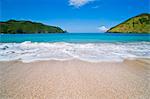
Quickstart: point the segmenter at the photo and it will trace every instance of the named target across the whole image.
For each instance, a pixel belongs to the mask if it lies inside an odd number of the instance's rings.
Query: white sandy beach
[[[6,62],[0,62],[0,98],[3,99],[150,99],[150,59],[139,59],[137,60],[127,60],[121,63],[113,62],[103,62],[95,63],[85,62],[77,60],[59,61],[43,61],[28,63],[23,63],[18,61]]]

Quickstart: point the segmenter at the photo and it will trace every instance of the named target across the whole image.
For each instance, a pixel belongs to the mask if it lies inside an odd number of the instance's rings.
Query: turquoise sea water
[[[77,42],[79,43],[86,42],[84,43],[89,42],[95,42],[93,43],[98,42],[129,42],[146,41],[150,41],[150,34],[122,34],[106,33],[67,33],[63,34],[0,34],[0,42],[7,43],[14,42],[18,43],[27,41],[36,42],[74,42],[72,43]]]
[[[20,60],[24,62],[28,62],[42,60],[63,60],[78,59],[86,61],[94,62],[109,61],[122,61],[125,59],[147,58],[150,58],[150,35],[148,34],[122,34],[94,33],[67,33],[65,34],[1,34],[0,37],[0,61]]]

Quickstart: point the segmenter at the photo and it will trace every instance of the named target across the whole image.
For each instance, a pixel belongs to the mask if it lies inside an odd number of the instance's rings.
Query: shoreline
[[[149,64],[150,64],[150,58],[128,58],[118,61],[120,60],[112,60],[102,61],[104,60],[98,61],[94,61],[90,60],[92,61],[88,60],[86,60],[75,58],[71,58],[73,59],[45,59],[41,60],[43,59],[39,60],[26,61],[22,60],[14,60],[4,61],[0,61],[0,63],[13,62],[18,62],[26,64],[27,62],[27,64],[30,63],[34,63],[43,62],[52,61],[63,62],[70,61],[74,61],[74,60],[83,62],[92,63],[124,63],[126,61],[143,61]]]
[[[56,61],[58,60],[40,61],[28,63],[24,63],[20,61],[0,62],[0,82],[1,80],[0,89],[0,97],[7,99],[9,98],[14,99],[37,98],[35,99],[71,99],[100,99],[98,98],[107,99],[127,99],[125,98],[131,99],[135,98],[144,99],[148,99],[149,95],[150,87],[149,83],[150,81],[150,59],[137,59],[135,60],[126,60],[123,62],[102,62],[94,63],[78,60]]]

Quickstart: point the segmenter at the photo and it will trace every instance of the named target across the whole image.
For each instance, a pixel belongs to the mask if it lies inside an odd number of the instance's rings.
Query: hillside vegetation
[[[106,32],[121,33],[150,33],[150,14],[141,14],[139,15],[129,19],[126,21],[114,27],[113,27],[109,30]]]
[[[10,33],[10,34],[25,33],[63,33],[66,31],[64,31],[60,28],[58,27],[45,25],[41,23],[39,23],[28,21],[22,21],[11,20],[4,22],[0,22],[0,33],[4,33],[5,34]]]

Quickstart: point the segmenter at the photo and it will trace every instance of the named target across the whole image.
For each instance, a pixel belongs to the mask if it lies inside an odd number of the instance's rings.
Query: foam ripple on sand
[[[143,42],[123,43],[79,43],[68,43],[62,42],[52,43],[48,43],[25,42],[21,43],[0,43],[0,61],[20,60],[27,62],[39,60],[61,60],[78,59],[82,60],[95,62],[100,61],[122,61],[127,58],[133,59],[136,58],[150,58],[150,42]]]

